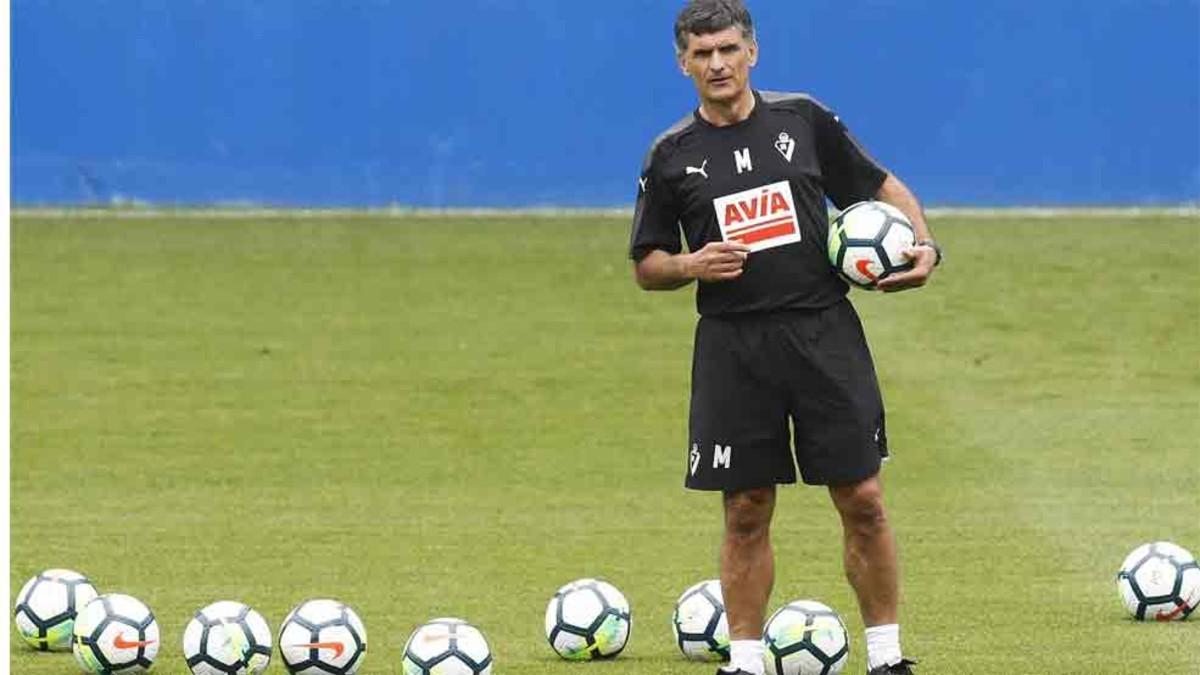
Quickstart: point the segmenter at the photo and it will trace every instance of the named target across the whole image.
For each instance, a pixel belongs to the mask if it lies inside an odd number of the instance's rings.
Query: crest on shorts
[[[795,142],[785,130],[779,134],[777,139],[774,144],[775,147],[785,159],[786,161],[791,162],[795,146]]]
[[[690,474],[694,476],[698,467],[700,459],[700,453],[698,448],[698,444],[694,443],[693,442],[689,457],[690,465]]]

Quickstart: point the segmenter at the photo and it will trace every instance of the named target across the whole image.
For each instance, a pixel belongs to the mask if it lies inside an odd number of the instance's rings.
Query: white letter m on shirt
[[[744,171],[753,171],[749,148],[747,147],[734,152],[736,171],[739,175]]]

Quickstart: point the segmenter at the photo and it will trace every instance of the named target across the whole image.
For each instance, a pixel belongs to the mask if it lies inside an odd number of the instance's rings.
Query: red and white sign
[[[786,180],[714,199],[713,203],[723,240],[728,241],[737,241],[750,247],[751,251],[759,251],[801,241],[792,191]]]

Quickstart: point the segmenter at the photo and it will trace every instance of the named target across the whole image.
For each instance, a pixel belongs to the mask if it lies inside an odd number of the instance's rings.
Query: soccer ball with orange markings
[[[402,671],[404,675],[490,675],[493,660],[489,645],[479,629],[462,620],[454,618],[439,618],[420,626],[410,637],[404,647],[402,661]]]
[[[1160,541],[1140,545],[1126,557],[1117,575],[1118,590],[1126,608],[1135,619],[1164,621],[1185,620],[1200,604],[1200,567],[1192,554],[1185,549],[1170,542]]]
[[[881,201],[864,201],[853,204],[839,214],[829,226],[828,241],[828,257],[840,275],[853,285],[863,288],[873,288],[878,281],[898,272],[912,269],[913,265],[900,252],[914,245],[915,233],[907,217],[896,207]]]
[[[189,668],[194,675],[257,675],[267,668],[272,652],[272,637],[270,629],[262,615],[243,603],[232,601],[221,601],[209,605],[198,611],[186,626],[183,637],[183,654]]]
[[[367,648],[367,635],[362,621],[350,607],[339,601],[331,599],[313,599],[300,604],[284,619],[279,636],[279,649],[285,668],[294,675],[351,675],[359,669]]]
[[[86,576],[74,571],[63,569],[48,569],[29,579],[18,594],[14,611],[14,618],[19,634],[31,647],[43,651],[66,651],[71,649],[74,622],[78,611],[98,594]]]
[[[153,613],[144,603],[128,595],[114,593],[97,596],[81,609],[75,620],[73,650],[77,661],[85,673],[105,674],[115,672],[126,673],[140,673],[148,671],[155,661],[159,648],[159,627]]]
[[[587,578],[567,583],[557,591],[548,604],[544,624],[547,638],[551,646],[563,659],[572,660],[606,659],[615,657],[626,647],[631,627],[631,609],[624,595],[612,585],[602,580]]]
[[[799,600],[778,609],[768,620],[764,628],[763,639],[766,646],[766,670],[771,675],[835,675],[841,672],[847,661],[849,650],[849,638],[844,624],[838,614],[826,605],[812,600]]]

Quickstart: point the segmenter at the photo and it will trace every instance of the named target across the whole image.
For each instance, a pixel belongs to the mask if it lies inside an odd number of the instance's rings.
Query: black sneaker
[[[915,675],[910,666],[916,665],[916,662],[906,659],[902,659],[898,664],[883,665],[869,671],[867,675]]]
[[[731,670],[724,668],[719,668],[716,675],[752,675],[750,673],[741,669]]]

